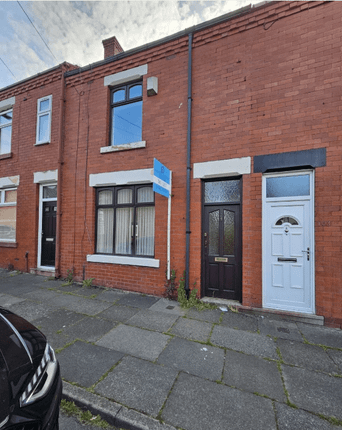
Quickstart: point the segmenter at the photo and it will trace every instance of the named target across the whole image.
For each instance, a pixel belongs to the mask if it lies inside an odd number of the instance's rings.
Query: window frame
[[[142,110],[143,108],[143,79],[131,81],[124,83],[122,83],[111,88],[110,89],[110,117],[109,140],[109,148],[119,148],[125,145],[133,145],[139,142],[142,142],[142,136],[143,114],[141,114],[141,134],[140,139],[129,142],[124,142],[115,144],[114,140],[113,127],[113,112],[115,108],[135,103],[141,101],[142,103]],[[129,89],[137,85],[141,85],[141,96],[129,98]],[[121,101],[115,102],[113,100],[113,96],[115,92],[120,90],[125,90],[125,99]]]
[[[40,145],[50,143],[51,141],[51,133],[52,111],[52,95],[48,95],[38,99],[37,102],[37,112],[36,133],[36,145]],[[48,115],[48,135],[47,139],[45,139],[39,140],[40,120],[41,116],[42,117],[46,115]],[[40,110],[40,103],[45,100],[49,100],[49,108],[44,110]]]
[[[0,156],[2,155],[9,154],[11,153],[12,145],[12,132],[13,114],[13,108],[12,108],[1,111],[0,112],[0,116],[2,116],[10,112],[12,112],[12,118],[10,122],[10,123],[5,124],[1,125],[0,123]],[[1,145],[1,130],[6,128],[10,126],[11,130],[10,145],[9,152],[2,152]]]
[[[2,209],[1,208],[12,207],[17,207],[17,194],[16,196],[16,200],[15,202],[11,202],[5,203],[5,198],[6,192],[12,191],[16,191],[17,193],[17,187],[12,187],[8,188],[1,188],[0,190],[0,210]],[[4,239],[0,237],[0,244],[3,243],[15,243],[16,241],[17,227],[16,222],[17,224],[17,212],[16,210],[15,225],[15,235],[14,239],[10,239],[8,238]]]
[[[150,188],[153,190],[152,184],[138,184],[134,185],[126,185],[110,186],[96,187],[95,205],[95,254],[100,255],[117,256],[121,257],[150,259],[155,257],[155,227],[154,225],[153,240],[154,238],[153,254],[148,255],[136,254],[137,242],[136,230],[137,222],[137,209],[140,207],[155,207],[155,194],[153,191],[153,201],[151,202],[144,202],[138,203],[138,190],[142,188]],[[130,254],[117,253],[115,252],[116,244],[116,224],[117,220],[116,211],[119,208],[133,208],[133,231],[131,231],[132,242]],[[98,251],[98,209],[110,209],[113,208],[113,230],[112,253],[107,253]],[[132,189],[132,203],[117,203],[118,196],[118,192],[124,189]],[[102,191],[111,191],[113,199],[111,204],[99,204],[99,196]]]

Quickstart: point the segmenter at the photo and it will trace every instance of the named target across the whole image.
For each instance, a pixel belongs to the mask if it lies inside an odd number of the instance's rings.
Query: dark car
[[[5,309],[0,307],[0,430],[57,430],[62,387],[59,365],[53,350],[42,333],[29,322],[17,315]]]

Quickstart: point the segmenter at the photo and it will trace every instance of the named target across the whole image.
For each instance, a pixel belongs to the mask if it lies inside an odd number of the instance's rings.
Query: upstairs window
[[[97,193],[96,220],[97,224],[96,253],[129,256],[150,257],[154,257],[154,232],[155,218],[154,195],[152,186],[148,185],[138,185],[140,186],[98,188]]]
[[[5,154],[9,154],[11,151],[11,146],[12,124],[12,110],[8,110],[4,112],[0,112],[0,155]]]
[[[52,95],[38,99],[37,110],[37,121],[36,140],[36,144],[50,143],[51,131],[51,121],[52,99]]]
[[[15,242],[16,236],[16,215],[17,193],[17,189],[7,189],[5,190],[0,190],[0,242]]]
[[[142,141],[142,82],[135,82],[114,88],[111,92],[111,145],[114,146],[133,143]]]

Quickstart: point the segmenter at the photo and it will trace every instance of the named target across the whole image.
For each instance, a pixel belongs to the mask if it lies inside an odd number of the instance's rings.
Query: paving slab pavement
[[[84,387],[89,388],[93,385],[98,382],[101,377],[110,369],[118,363],[124,356],[124,354],[107,348],[80,341],[77,341],[61,351],[58,355],[58,359],[60,363],[62,378],[66,380],[77,384]]]
[[[98,383],[94,389],[96,393],[119,402],[129,407],[154,417],[157,416],[168,396],[178,374],[178,372],[172,369],[155,364],[151,362],[130,356],[126,356],[122,360],[105,379]]]
[[[160,333],[129,326],[121,324],[113,329],[102,337],[96,344],[102,346],[112,349],[124,352],[125,354],[153,361],[157,359],[167,344],[171,339],[171,337]]]
[[[225,355],[223,349],[175,337],[160,354],[157,363],[158,363],[170,368],[207,379],[220,382],[225,361]]]
[[[218,309],[200,312],[195,309],[181,309],[178,303],[156,297],[97,287],[83,287],[77,284],[63,285],[62,281],[0,269],[0,304],[26,318],[42,330],[56,351],[61,367],[64,397],[100,415],[113,426],[134,430],[195,430],[314,429],[332,430],[342,429],[342,331],[273,317],[247,315]]]

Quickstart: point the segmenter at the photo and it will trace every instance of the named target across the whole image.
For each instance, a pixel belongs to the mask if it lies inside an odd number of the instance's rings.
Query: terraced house
[[[103,60],[81,68],[66,64],[0,91],[1,126],[0,167],[0,266],[44,272],[64,277],[72,269],[76,280],[94,278],[95,284],[159,295],[163,295],[168,264],[180,278],[185,270],[186,288],[197,287],[199,295],[232,300],[247,308],[263,308],[279,312],[303,314],[337,327],[342,326],[341,239],[341,67],[342,7],[339,2],[268,2],[244,8],[149,44],[124,52],[115,37],[103,41],[105,56]],[[173,172],[170,209],[168,199],[153,191],[153,170],[155,158]],[[171,222],[168,242],[168,214],[171,207]],[[41,83],[49,75],[57,76]]]

